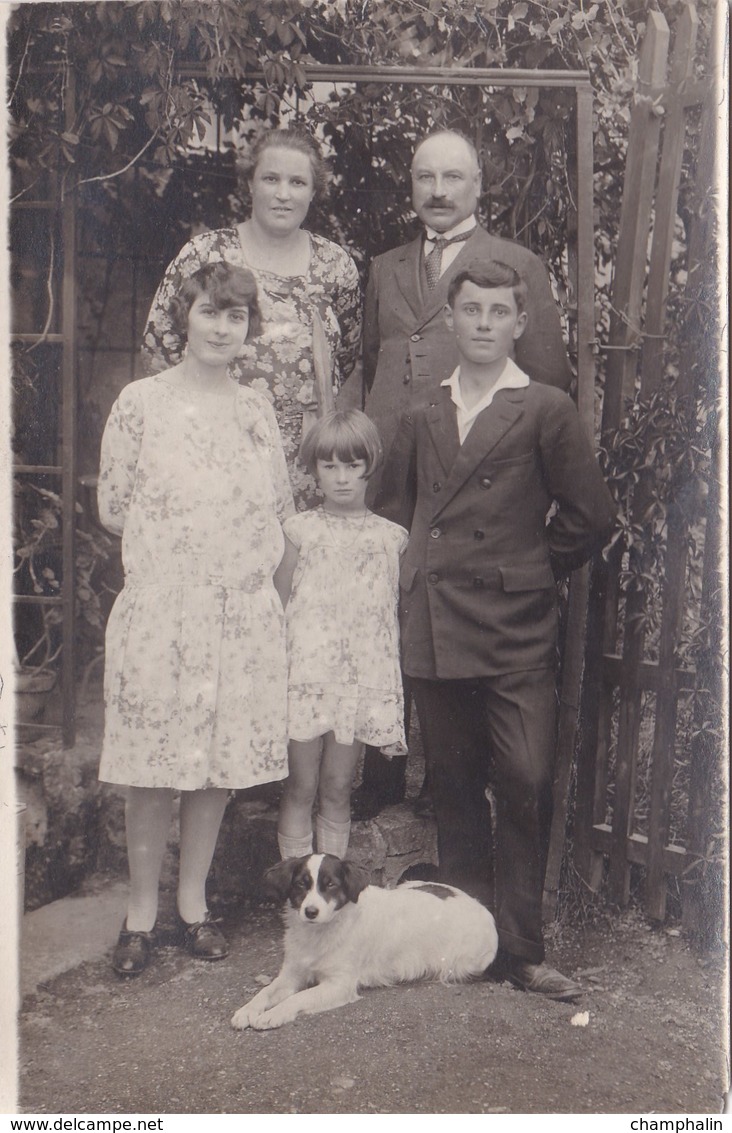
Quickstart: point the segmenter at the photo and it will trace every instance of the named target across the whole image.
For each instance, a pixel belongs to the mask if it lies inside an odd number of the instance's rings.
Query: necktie
[[[425,268],[428,285],[431,290],[435,287],[440,277],[443,250],[448,246],[457,243],[467,241],[475,230],[474,228],[466,232],[448,239],[439,236],[434,242],[434,247],[425,258]]]

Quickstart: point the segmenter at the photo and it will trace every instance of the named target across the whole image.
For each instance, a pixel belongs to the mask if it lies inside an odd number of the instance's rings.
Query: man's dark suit
[[[539,258],[517,242],[491,235],[478,225],[457,256],[441,276],[434,290],[428,290],[422,267],[423,235],[409,243],[376,257],[372,263],[366,295],[364,321],[363,381],[365,389],[365,411],[378,427],[385,454],[389,451],[401,414],[429,397],[458,364],[454,337],[445,322],[443,313],[450,281],[461,270],[486,260],[499,260],[515,268],[528,285],[528,326],[516,346],[516,363],[534,380],[568,390],[572,375],[562,335],[559,310],[550,288],[548,273]],[[362,404],[353,381],[346,384],[339,398],[339,406]],[[369,489],[369,500],[373,500],[379,480],[378,470]]]
[[[449,388],[440,388],[427,403],[404,415],[384,470],[376,510],[411,529],[401,569],[402,666],[410,679],[421,724],[437,818],[441,877],[486,900],[495,913],[503,948],[533,963],[542,961],[541,902],[549,832],[555,736],[556,577],[577,567],[602,545],[612,526],[616,510],[570,397],[562,391],[532,382],[524,388],[498,390],[492,403],[479,414],[461,446]],[[493,793],[495,846],[491,846],[491,823],[485,787]],[[546,519],[553,501],[558,507],[547,524]],[[496,894],[491,892],[494,865]]]
[[[367,415],[377,424],[384,452],[388,453],[402,413],[427,400],[456,367],[458,360],[454,337],[443,317],[450,281],[464,268],[489,260],[499,260],[513,266],[527,283],[529,321],[516,346],[516,362],[535,380],[564,389],[569,388],[572,374],[563,339],[559,310],[551,291],[548,274],[539,258],[517,242],[491,235],[478,225],[440,277],[434,290],[428,288],[423,266],[424,235],[379,256],[372,262],[366,294],[363,339],[363,376],[354,374],[339,393],[338,408],[364,405]],[[373,749],[366,747],[363,786],[390,801],[397,801],[404,794],[404,757],[388,763]],[[372,506],[380,488],[381,468],[370,477],[366,503]],[[405,705],[410,705],[409,683],[405,679]]]

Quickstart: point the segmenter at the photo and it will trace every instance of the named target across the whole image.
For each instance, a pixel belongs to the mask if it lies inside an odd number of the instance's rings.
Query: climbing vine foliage
[[[574,191],[568,165],[574,150],[572,94],[554,90],[402,87],[399,91],[376,83],[331,93],[326,102],[307,102],[306,64],[583,69],[590,73],[596,97],[595,156],[598,181],[598,259],[607,264],[612,253],[622,179],[624,144],[648,4],[624,0],[577,4],[570,0],[220,0],[110,0],[98,3],[20,3],[8,18],[10,149],[15,195],[31,194],[43,184],[44,171],[56,168],[70,185],[122,176],[135,166],[159,178],[210,131],[214,112],[226,130],[245,120],[276,120],[299,99],[300,111],[319,126],[333,147],[336,178],[358,171],[352,191],[391,192],[377,210],[354,210],[350,199],[342,224],[354,244],[366,233],[387,239],[397,236],[408,216],[408,202],[394,188],[404,186],[411,137],[432,125],[463,125],[480,142],[486,190],[484,208],[496,228],[526,241],[559,268]],[[665,0],[670,23],[681,3]],[[64,105],[68,90],[73,89],[73,113]],[[374,215],[382,218],[373,232]]]

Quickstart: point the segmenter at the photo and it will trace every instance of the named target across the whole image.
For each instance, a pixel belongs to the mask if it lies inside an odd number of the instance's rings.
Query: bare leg
[[[152,930],[157,917],[159,881],[162,864],[166,848],[171,816],[173,793],[171,789],[159,788],[128,787],[125,813],[128,860],[130,879],[130,889],[127,919],[128,930],[146,932]]]
[[[207,911],[206,896],[206,883],[229,793],[224,787],[182,792],[180,812],[180,859],[178,893],[178,909],[183,920],[190,924],[204,920]]]
[[[363,747],[360,741],[355,741],[351,744],[338,744],[330,731],[324,738],[319,788],[319,813],[333,822],[344,823],[350,820],[350,800],[355,772]]]
[[[291,740],[288,749],[288,778],[285,783],[278,817],[278,835],[280,839],[280,849],[283,857],[302,856],[312,851],[312,810],[318,787],[323,740],[319,737],[315,740],[304,742]]]
[[[331,853],[341,858],[345,857],[350,837],[350,801],[354,775],[363,745],[357,741],[348,745],[337,743],[331,732],[325,738],[319,790],[319,812],[316,818],[317,843],[319,852]]]

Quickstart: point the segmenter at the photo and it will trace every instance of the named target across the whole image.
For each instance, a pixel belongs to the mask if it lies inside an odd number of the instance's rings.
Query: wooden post
[[[610,573],[606,564],[595,563],[592,570],[586,636],[587,643],[580,709],[580,727],[577,757],[577,775],[574,814],[574,864],[581,878],[591,890],[597,891],[601,884],[604,868],[604,855],[595,849],[593,842],[593,827],[604,820],[605,812],[607,773],[607,744],[603,752],[599,740],[601,734],[609,734],[609,720],[604,729],[602,716],[611,706],[611,697],[604,684],[602,667],[604,654],[613,648],[614,636],[611,643],[607,641],[608,625],[602,614],[607,604],[606,589]]]
[[[564,647],[557,738],[557,756],[553,794],[554,806],[545,884],[544,912],[548,920],[555,914],[566,832],[571,774],[576,748],[589,590],[589,567],[585,566],[571,577],[568,616]],[[594,333],[594,264],[592,90],[589,84],[577,89],[577,122],[576,126],[578,158],[577,211],[578,240],[576,289],[578,312],[577,341],[578,365],[578,410],[587,434],[595,442],[594,411],[595,370],[593,345]]]
[[[724,817],[726,806],[715,808],[710,804],[710,793],[716,786],[729,785],[729,735],[725,728],[725,714],[728,708],[729,687],[722,670],[722,655],[728,644],[724,639],[724,597],[726,589],[721,567],[723,552],[722,533],[728,511],[722,507],[723,481],[726,459],[721,443],[715,455],[715,467],[708,502],[705,542],[702,618],[708,626],[709,638],[705,652],[698,662],[694,722],[694,738],[691,746],[688,812],[687,860],[682,891],[682,924],[687,932],[708,945],[721,943],[715,939],[715,922],[724,918],[729,896],[724,880],[724,869],[718,863],[716,887],[710,875],[710,852],[714,846],[715,814],[720,809]],[[729,829],[728,824],[716,832],[718,844],[729,847]],[[721,923],[716,934],[721,935]]]
[[[76,633],[75,601],[76,597],[75,563],[77,478],[77,403],[76,266],[76,214],[74,196],[61,179],[62,202],[63,269],[61,309],[62,315],[61,329],[64,336],[61,371],[62,393],[62,440],[63,574],[62,604],[63,616],[62,638],[63,642],[61,674],[62,682],[62,739],[64,747],[72,747],[75,740],[76,695],[75,677]],[[73,72],[69,72],[64,94],[66,129],[72,129],[75,111],[75,80]]]
[[[660,686],[656,694],[654,736],[651,755],[651,784],[648,835],[648,850],[645,879],[645,910],[653,919],[664,920],[666,908],[666,887],[664,865],[664,853],[668,837],[673,779],[678,696],[675,655],[683,613],[685,593],[687,522],[677,506],[669,518],[667,533],[666,568],[663,591],[663,610],[658,663]]]
[[[577,313],[577,359],[578,379],[577,400],[579,413],[588,436],[595,443],[595,365],[594,342],[595,304],[594,285],[594,202],[593,169],[593,93],[591,84],[577,87]]]
[[[699,24],[699,19],[695,9],[687,4],[677,22],[674,53],[670,67],[669,81],[670,93],[664,102],[665,118],[662,153],[656,198],[645,317],[642,378],[642,394],[647,397],[659,387],[663,373],[664,333],[669,272],[677,213],[679,186],[683,158],[686,127],[686,109],[680,96],[680,85],[693,76],[693,63]]]
[[[609,343],[613,348],[608,359],[603,412],[603,433],[615,430],[620,424],[625,400],[633,397],[637,366],[635,348],[639,345],[642,298],[660,130],[660,120],[650,92],[658,92],[665,82],[667,57],[670,36],[666,20],[660,11],[651,10],[640,58],[638,88],[629,131],[626,170],[613,288]]]
[[[665,81],[670,34],[666,21],[661,12],[651,10],[640,59],[638,91],[631,118],[625,186],[613,292],[613,310],[610,329],[610,345],[621,349],[611,351],[608,361],[603,413],[603,434],[616,429],[620,423],[625,402],[634,396],[637,371],[637,358],[634,348],[639,345],[642,301],[660,133],[660,116],[654,100]],[[640,619],[643,613],[643,593],[635,593],[626,600],[623,659],[629,685],[622,690],[618,727],[612,824],[612,844],[608,882],[609,899],[615,904],[626,905],[629,894],[629,865],[625,846],[632,826],[640,719],[641,693],[633,679],[642,660],[644,639]]]
[[[667,526],[662,618],[658,661],[661,686],[656,694],[654,735],[651,757],[651,781],[647,865],[645,877],[645,910],[652,918],[663,920],[666,907],[666,887],[664,867],[664,853],[669,831],[678,699],[675,658],[685,601],[688,522],[681,507],[677,503],[670,508]],[[659,388],[663,376],[665,312],[686,127],[686,111],[679,96],[679,84],[691,77],[699,21],[696,12],[687,5],[677,24],[675,49],[670,71],[670,94],[664,131],[650,263],[646,315],[647,340],[644,347],[641,387],[646,397]],[[679,402],[679,411],[691,419],[693,406]],[[687,356],[685,366],[692,363]]]
[[[714,807],[709,792],[729,786],[729,724],[724,722],[729,703],[729,673],[724,671],[728,641],[724,616],[728,611],[727,586],[724,571],[728,511],[729,441],[725,409],[726,397],[719,397],[717,406],[709,405],[710,417],[717,408],[720,421],[712,447],[712,464],[705,533],[701,609],[701,620],[708,628],[708,641],[697,665],[694,712],[694,732],[690,754],[687,855],[689,861],[682,888],[684,929],[708,944],[715,944],[715,917],[724,918],[727,902],[722,866],[717,866],[717,892],[710,881],[708,857],[713,843],[715,814],[727,815],[724,800]],[[719,288],[724,295],[725,278],[715,279],[715,232],[723,213],[723,203],[715,200],[715,161],[718,106],[723,105],[721,52],[723,35],[713,36],[715,56],[710,66],[711,85],[705,105],[695,183],[696,189],[690,236],[687,291],[689,302],[679,380],[682,394],[690,392],[698,375],[708,382],[711,375],[723,389],[727,377],[721,357],[724,345],[715,339],[717,318],[711,317],[711,329],[705,326],[701,311],[708,300],[720,316]],[[720,834],[720,840],[730,845],[727,829]]]
[[[557,741],[557,759],[553,791],[554,805],[548,858],[545,880],[544,914],[547,919],[552,918],[556,910],[560,874],[565,841],[571,773],[578,726],[584,640],[589,586],[589,567],[585,566],[571,578],[568,615],[563,661]]]

